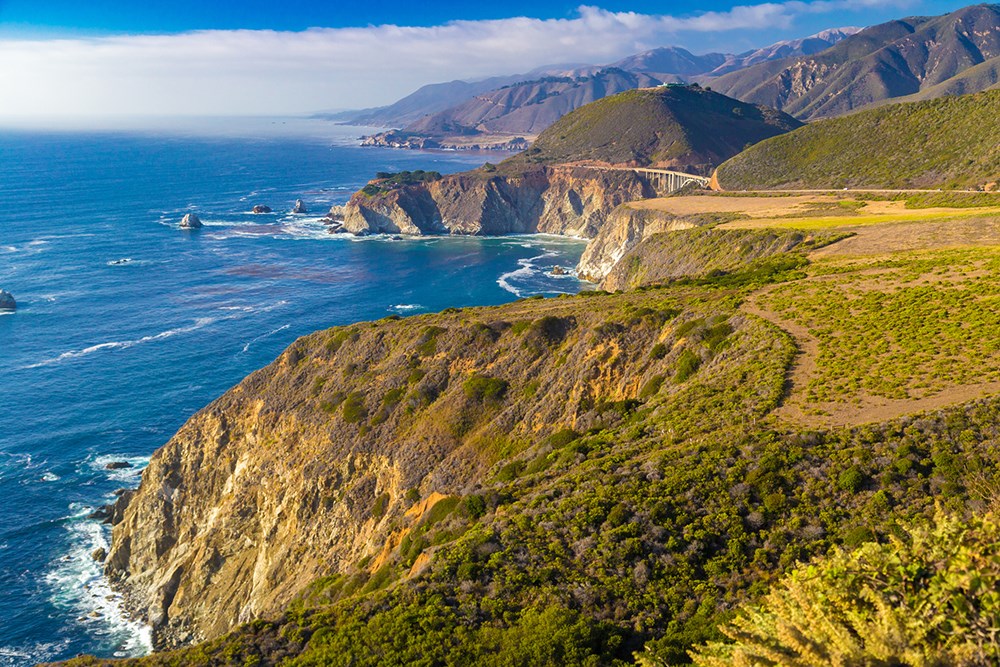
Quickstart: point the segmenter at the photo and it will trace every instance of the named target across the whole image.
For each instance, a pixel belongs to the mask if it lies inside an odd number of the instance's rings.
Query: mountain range
[[[1000,67],[1000,5],[983,4],[964,8],[940,17],[910,17],[873,26],[842,40],[830,48],[814,55],[764,62],[714,78],[711,83],[714,89],[742,100],[775,107],[804,120],[836,116],[861,108],[904,97],[923,99],[953,94],[977,92],[997,85]]]
[[[698,55],[677,46],[662,47],[633,55],[603,67],[572,65],[542,67],[525,75],[493,78],[477,82],[458,81],[426,86],[388,107],[336,116],[342,122],[403,128],[370,138],[368,144],[413,147],[522,147],[561,116],[587,103],[627,89],[693,81],[745,102],[773,107],[805,121],[836,116],[893,101],[917,101],[950,95],[973,93],[1000,86],[1000,5],[980,4],[937,17],[914,16],[864,28],[849,27],[826,30],[806,38],[784,41],[739,54],[710,53]]]
[[[399,127],[403,129],[375,135],[367,141],[371,145],[418,147],[446,146],[451,147],[481,146],[484,136],[506,140],[521,137],[532,138],[565,114],[588,103],[626,90],[712,77],[776,58],[813,54],[857,33],[860,28],[841,28],[822,32],[807,38],[785,41],[739,54],[712,53],[696,55],[683,48],[674,46],[657,48],[633,55],[606,66],[559,65],[543,67],[523,76],[497,77],[477,82],[458,81],[425,86],[388,107],[335,115],[333,119],[354,124]]]

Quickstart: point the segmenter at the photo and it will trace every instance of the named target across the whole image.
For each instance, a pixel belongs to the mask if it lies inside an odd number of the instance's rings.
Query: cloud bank
[[[243,30],[70,39],[0,41],[0,117],[155,115],[295,114],[330,108],[351,108],[388,103],[428,82],[525,72],[543,64],[579,62],[605,63],[639,51],[703,33],[789,28],[802,16],[885,7],[894,0],[791,0],[735,7],[725,12],[709,12],[683,17],[607,11],[597,7],[581,6],[574,18],[542,20],[525,17],[482,21],[456,21],[433,27],[375,26],[360,28],[314,28],[299,32]]]

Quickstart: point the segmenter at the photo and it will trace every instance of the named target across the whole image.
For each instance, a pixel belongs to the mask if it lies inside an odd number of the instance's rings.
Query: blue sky
[[[398,0],[325,1],[287,0],[0,0],[0,120],[168,115],[279,115],[387,104],[427,83],[527,72],[539,66],[566,63],[608,64],[634,52],[674,44],[701,54],[711,50],[734,53],[833,27],[869,25],[913,14],[943,14],[966,4],[947,0],[785,0],[730,2],[711,0],[696,3],[609,0],[586,5],[552,0],[507,0],[496,3]]]
[[[312,27],[357,27],[382,24],[429,26],[456,20],[479,20],[526,16],[544,19],[572,18],[581,4],[592,4],[613,12],[633,12],[652,15],[666,14],[684,16],[713,11],[726,11],[740,3],[723,0],[701,0],[697,2],[665,2],[661,0],[612,0],[588,3],[546,0],[505,0],[501,2],[382,0],[370,2],[353,2],[312,0],[93,0],[0,0],[0,26],[9,34],[53,35],[80,34],[167,33],[206,29],[266,29],[296,31]],[[898,2],[872,3],[858,11],[848,9],[832,10],[825,16],[802,22],[804,27],[832,24],[873,23],[911,13],[941,14],[970,3],[942,0],[927,0],[923,2]]]

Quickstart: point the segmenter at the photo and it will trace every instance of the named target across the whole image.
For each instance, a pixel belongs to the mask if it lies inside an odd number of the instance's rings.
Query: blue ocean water
[[[135,485],[147,459],[188,417],[252,371],[271,362],[294,338],[320,328],[399,313],[405,315],[456,306],[494,304],[533,294],[577,291],[582,283],[546,273],[552,266],[575,266],[584,244],[552,237],[392,239],[353,239],[327,234],[319,218],[333,204],[342,203],[376,171],[411,169],[461,170],[498,156],[385,151],[354,146],[359,129],[320,125],[292,128],[270,122],[242,130],[230,125],[215,126],[212,137],[182,132],[144,134],[0,132],[0,287],[14,293],[20,309],[0,321],[0,667],[71,657],[80,653],[123,656],[148,652],[148,632],[126,617],[90,554],[108,543],[108,529],[86,516],[96,507],[112,500],[115,489]],[[197,233],[180,230],[176,224],[187,211],[196,211],[207,225]],[[296,198],[303,198],[311,214],[288,214]],[[250,215],[257,202],[273,207],[274,214]],[[108,471],[108,462],[126,461],[134,467]]]

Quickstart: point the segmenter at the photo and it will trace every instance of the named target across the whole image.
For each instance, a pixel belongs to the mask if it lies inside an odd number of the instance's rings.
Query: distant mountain
[[[429,143],[472,134],[522,135],[533,136],[566,112],[607,95],[638,87],[698,80],[704,83],[716,75],[770,59],[813,53],[834,44],[858,29],[841,27],[802,39],[785,41],[737,55],[717,53],[698,55],[679,47],[661,47],[630,56],[610,65],[564,64],[543,66],[522,75],[501,76],[474,82],[458,81],[427,85],[393,104],[378,108],[321,115],[332,120],[360,125],[403,128],[403,132],[395,132],[381,145],[402,144],[424,147]],[[539,102],[555,96],[560,98],[533,109]]]
[[[834,46],[817,54],[761,63],[714,78],[711,85],[715,89],[742,100],[776,107],[803,119],[830,117],[895,98],[927,94],[932,96],[981,90],[996,84],[997,63],[993,63],[973,72],[968,71],[1000,56],[1000,5],[970,6],[940,17],[912,17],[873,26],[842,40]]]
[[[793,57],[811,55],[818,53],[861,31],[860,27],[845,27],[825,30],[809,37],[792,40],[780,41],[772,45],[733,56],[727,56],[725,61],[710,72],[710,76],[718,76],[761,63]]]
[[[537,165],[590,162],[624,165],[666,167],[694,173],[709,174],[712,168],[752,144],[799,127],[801,123],[787,114],[768,108],[744,103],[696,86],[670,85],[651,89],[634,90],[603,99],[568,113],[540,135],[529,150],[505,161],[501,166],[506,170],[517,170]]]
[[[443,125],[462,126],[486,133],[536,135],[568,112],[602,98],[630,89],[660,85],[662,81],[645,74],[637,74],[610,67],[586,78],[552,77],[511,85],[486,94],[479,95],[443,112],[426,117],[408,126],[406,130],[416,132],[433,132]]]
[[[628,57],[614,63],[613,67],[632,72],[641,72],[656,76],[666,82],[677,82],[672,80],[682,77],[689,77],[710,72],[734,56],[718,53],[710,53],[702,55],[695,55],[685,49],[678,47],[662,47]]]
[[[458,148],[490,146],[499,148],[505,142],[510,148],[524,148],[525,137],[532,138],[570,111],[610,95],[637,88],[661,85],[661,80],[642,74],[636,74],[615,68],[606,68],[591,76],[571,77],[549,77],[510,85],[488,93],[475,96],[461,104],[423,118],[406,126],[402,130],[385,132],[365,139],[365,145],[418,148],[437,147]]]
[[[814,122],[790,133],[755,145],[723,164],[717,171],[718,185],[728,190],[784,188],[968,188],[997,189],[1000,169],[1000,89],[970,95],[947,97],[916,103],[891,104],[842,117]]]
[[[494,77],[474,82],[470,82],[458,80],[450,82],[425,85],[409,95],[388,106],[355,111],[342,112],[328,117],[335,120],[358,125],[377,127],[382,126],[401,126],[417,120],[428,114],[435,113],[461,103],[472,97],[524,80],[525,75],[511,75]]]

